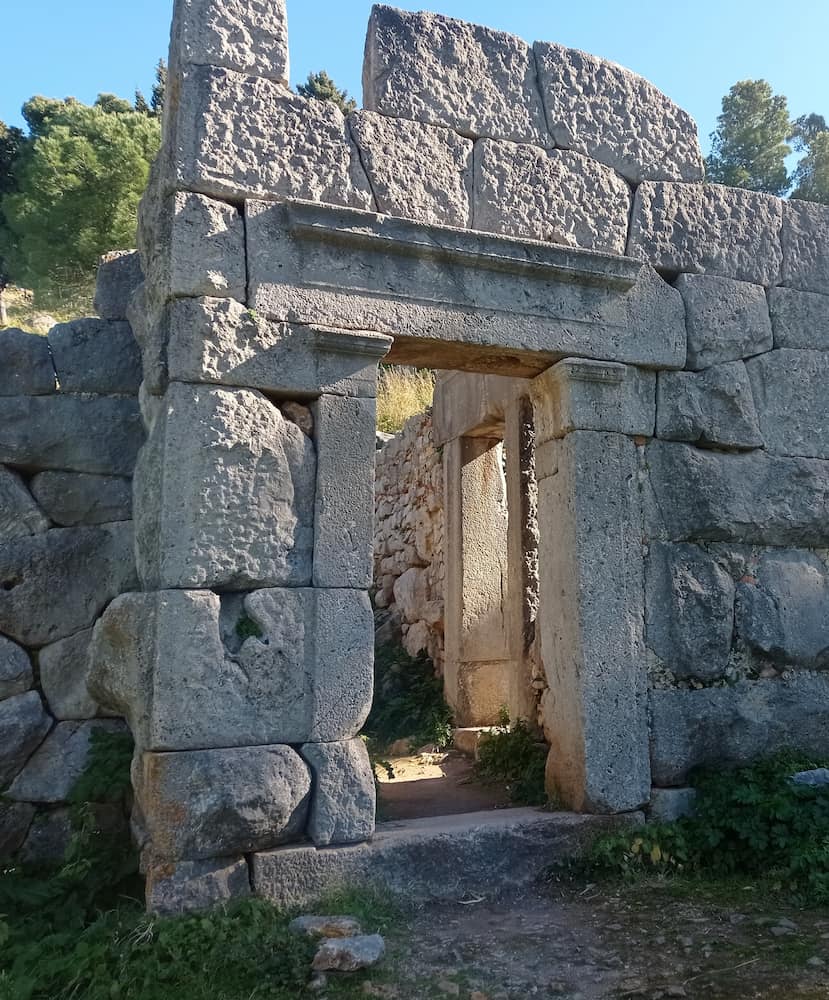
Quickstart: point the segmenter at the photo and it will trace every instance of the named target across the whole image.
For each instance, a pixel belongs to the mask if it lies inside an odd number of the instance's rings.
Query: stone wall
[[[131,476],[144,434],[137,397],[141,376],[140,354],[125,316],[128,295],[139,279],[136,255],[113,254],[103,260],[95,303],[100,316],[55,326],[46,338],[9,328],[0,332],[0,677],[0,858],[19,852],[25,860],[61,859],[70,831],[66,801],[74,781],[84,769],[92,728],[125,729],[89,694],[87,653],[95,620],[113,598],[137,585],[133,543]],[[126,819],[102,808],[98,821],[123,825]]]
[[[375,607],[387,610],[401,629],[403,646],[413,656],[425,649],[439,671],[443,669],[444,585],[443,511],[444,497],[442,449],[435,447],[432,435],[432,417],[430,411],[409,418],[402,430],[378,451],[376,464],[374,554]]]

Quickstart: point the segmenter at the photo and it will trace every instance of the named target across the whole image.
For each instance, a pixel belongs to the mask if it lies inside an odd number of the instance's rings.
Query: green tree
[[[786,141],[792,132],[786,97],[775,94],[766,80],[744,80],[735,84],[724,98],[716,129],[712,134],[712,151],[706,162],[707,176],[710,181],[781,196],[788,190],[790,184],[785,161],[791,150]]]
[[[816,114],[799,117],[795,122],[792,137],[794,148],[804,154],[798,163],[792,178],[794,187],[791,197],[829,205],[829,128],[824,117]]]
[[[21,154],[26,142],[24,134],[20,129],[8,126],[0,120],[0,235],[7,228],[2,208],[2,200],[4,196],[13,193],[17,188],[15,165]],[[9,263],[0,243],[0,327],[7,323],[6,307],[4,293],[10,281]]]
[[[156,66],[155,75],[155,81],[149,103],[141,90],[136,90],[134,107],[138,112],[158,118],[162,116],[166,94],[167,74],[167,64],[162,58]]]
[[[306,83],[300,84],[297,88],[299,94],[305,97],[331,101],[337,105],[344,114],[348,114],[354,111],[357,106],[356,101],[349,97],[347,90],[340,90],[324,70],[316,73],[309,73]]]

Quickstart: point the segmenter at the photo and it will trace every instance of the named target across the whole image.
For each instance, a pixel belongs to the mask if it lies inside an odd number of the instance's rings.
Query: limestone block
[[[782,679],[739,682],[732,686],[694,690],[652,690],[651,695],[652,728],[651,737],[653,779],[661,786],[685,785],[690,771],[699,766],[743,765],[787,748],[822,757],[829,753],[829,677],[811,674],[792,674]]]
[[[359,737],[346,742],[304,744],[299,751],[311,770],[313,777],[313,795],[308,824],[308,835],[318,847],[362,842],[370,839],[374,832],[376,799],[375,778],[365,742]]]
[[[783,251],[782,284],[805,291],[829,294],[829,241],[826,236],[829,231],[829,206],[798,200],[790,200],[783,203],[782,247]]]
[[[258,746],[234,749],[203,750],[181,753],[142,753],[133,762],[133,781],[140,820],[147,837],[147,854],[154,860],[205,860],[218,857],[230,857],[279,845],[300,837],[305,827],[311,795],[310,769],[289,746]]]
[[[775,287],[768,290],[768,299],[774,336],[774,347],[779,348],[810,349],[829,351],[829,293],[825,295],[800,291],[782,287]]]
[[[681,294],[685,306],[688,341],[687,367],[693,370],[704,369],[713,365],[746,358],[771,350],[773,345],[773,337],[765,291],[758,285],[711,275],[696,275],[682,274],[674,284]]]
[[[558,147],[575,150],[613,168],[635,184],[645,180],[700,181],[705,176],[695,120],[647,80],[610,61],[554,43],[537,42],[534,47],[538,68],[539,84],[550,128]]]
[[[299,396],[325,394],[372,396],[376,395],[376,366],[391,344],[391,339],[382,335],[270,322],[232,299],[187,299],[175,300],[167,306],[165,322],[168,333],[167,364],[170,380],[215,383],[263,390],[273,394]]]
[[[656,407],[656,373],[610,362],[600,362],[578,359],[568,359],[558,363],[530,383],[530,391],[534,402],[536,442],[540,445],[549,440],[562,437],[576,429],[614,432],[631,435],[653,436]]]
[[[11,780],[17,775],[46,736],[53,722],[44,709],[39,694],[34,690],[0,701],[0,790],[4,790]]]
[[[101,476],[79,473],[48,471],[34,476],[30,485],[34,497],[51,520],[58,525],[66,527],[82,524],[101,524],[129,520],[132,515],[132,491],[131,480],[125,477]]]
[[[545,146],[554,144],[548,132],[537,83],[535,60],[529,46],[516,36],[428,12],[411,13],[383,5],[374,5],[369,22],[363,71],[363,100],[366,108],[384,115],[449,127],[464,136],[496,138]]]
[[[98,720],[81,722],[71,721],[59,722],[17,776],[5,794],[12,800],[52,804],[66,802],[75,783],[86,768],[93,730],[102,730],[113,733],[127,732],[124,723],[119,720]]]
[[[15,854],[24,842],[35,815],[35,806],[27,803],[0,802],[0,858],[9,859]]]
[[[100,708],[88,692],[87,683],[89,672],[88,652],[93,629],[85,629],[77,633],[41,649],[38,657],[40,684],[52,715],[59,720],[85,720],[101,714]]]
[[[166,358],[166,329],[162,322],[158,303],[152,303],[146,282],[142,282],[137,288],[130,299],[127,309],[127,318],[141,351],[143,379],[138,395],[157,394],[163,393],[167,381]]]
[[[146,875],[145,893],[148,912],[164,916],[175,916],[208,910],[247,898],[251,893],[247,860],[243,857],[235,859],[225,857],[198,861],[163,862],[150,865]]]
[[[431,595],[427,570],[422,567],[412,566],[400,575],[395,582],[393,587],[394,603],[403,616],[403,621],[412,624],[421,620]]]
[[[827,499],[829,495],[829,462],[799,458],[782,458],[759,452],[728,454],[694,448],[684,444],[654,441],[647,446],[646,459],[650,482],[659,510],[651,513],[650,537],[666,537],[672,540],[735,541],[747,544],[825,546],[829,543],[829,525],[827,521]]]
[[[700,185],[664,182],[645,182],[638,187],[634,201],[628,250],[629,255],[648,261],[657,269],[669,271],[713,274],[767,286],[775,284],[779,278],[782,256],[780,241],[783,202],[769,195],[713,184]]]
[[[143,440],[144,433],[137,401],[129,398],[65,395],[0,397],[0,461],[31,470],[49,469],[68,470],[98,474],[128,476],[132,474],[138,450]]]
[[[0,329],[0,355],[3,359],[3,364],[0,370],[0,396],[37,395],[54,393],[56,389],[55,373],[46,338],[32,333],[28,333],[16,328]]]
[[[24,649],[5,637],[0,636],[0,700],[24,693],[32,687],[33,681],[33,674],[31,662],[27,653]],[[4,856],[0,851],[0,857]]]
[[[446,128],[435,127],[400,118],[389,118],[370,112],[358,111],[348,119],[351,134],[359,149],[379,212],[429,223],[464,228],[471,226],[472,151],[473,142]]]
[[[370,935],[361,935],[352,937],[327,939],[320,943],[312,963],[312,970],[323,975],[326,971],[344,972],[352,972],[373,967],[383,959],[386,950],[384,938],[378,933]]]
[[[317,474],[314,525],[313,583],[315,587],[368,588],[372,582],[371,562],[372,558],[374,507],[374,470],[376,419],[375,399],[323,395],[312,404],[317,451]]]
[[[91,626],[104,607],[117,595],[136,587],[137,581],[134,565],[132,525],[129,521],[114,525],[57,529],[29,538],[12,541],[0,548],[0,630],[19,643],[37,647],[51,643]]]
[[[476,143],[474,161],[474,225],[476,229],[513,236],[546,241],[622,255],[625,251],[632,196],[629,185],[611,169],[570,150],[543,150],[535,146],[483,140]]]
[[[175,750],[349,739],[359,731],[369,711],[372,691],[373,642],[371,609],[367,595],[360,592],[295,588],[260,591],[232,600],[204,591],[165,591],[153,594],[125,594],[114,601],[96,625],[90,651],[90,688],[95,697],[110,708],[125,713],[139,746],[152,750]],[[253,622],[259,634],[240,640],[236,630],[240,623]],[[186,688],[180,683],[183,676],[189,678]]]
[[[745,364],[741,361],[716,365],[699,373],[685,372],[660,372],[658,377],[656,434],[660,438],[715,446],[749,449],[763,446],[765,436],[761,434],[762,417],[759,423],[755,401]],[[762,413],[762,405],[758,396],[757,401]]]
[[[107,394],[136,394],[142,378],[140,350],[128,322],[89,318],[56,325],[49,333],[48,339],[60,387],[63,392],[83,392]]]
[[[236,199],[262,197],[292,198],[371,209],[373,205],[371,190],[355,146],[349,136],[344,115],[334,103],[294,95],[275,82],[210,67],[191,68],[184,76],[177,118],[178,126],[174,183],[215,196]]]
[[[829,377],[829,353],[819,351],[782,349],[776,350],[748,362],[747,368],[756,404],[765,445],[768,451],[781,455],[829,458],[829,395],[826,388]]]
[[[0,465],[0,544],[13,539],[25,537],[41,533],[47,530],[50,526],[49,522],[20,477],[15,472]]]
[[[143,280],[143,275],[139,253],[135,250],[120,250],[104,254],[100,259],[97,271],[94,304],[95,312],[104,320],[120,321],[127,319],[127,310],[130,299]]]
[[[214,65],[273,80],[287,86],[289,75],[288,27],[285,0],[178,0],[174,7],[171,49],[181,65]]]
[[[724,676],[731,648],[734,623],[735,586],[731,577],[701,547],[686,544],[674,545],[652,542],[646,564],[646,644],[677,677],[711,680]]]
[[[258,392],[171,383],[164,400],[164,408],[138,461],[135,480],[134,510],[139,574],[146,588],[211,587],[234,591],[280,585],[301,586],[311,582],[316,461],[313,444],[296,425],[284,419],[278,408]]]
[[[663,823],[671,823],[694,814],[697,789],[690,788],[653,788],[651,792],[651,798],[648,810],[648,818],[650,822]]]
[[[755,575],[744,577],[737,590],[737,629],[751,647],[775,662],[785,666],[797,666],[815,670],[829,670],[829,569],[818,556],[807,551],[780,550],[763,553]]]

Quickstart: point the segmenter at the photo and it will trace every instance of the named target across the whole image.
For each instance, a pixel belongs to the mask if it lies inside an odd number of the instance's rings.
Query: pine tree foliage
[[[327,72],[323,70],[316,73],[309,73],[306,83],[300,84],[297,88],[299,94],[304,97],[330,101],[336,104],[344,114],[348,114],[356,110],[357,104],[355,100],[349,97],[348,91],[339,89]]]

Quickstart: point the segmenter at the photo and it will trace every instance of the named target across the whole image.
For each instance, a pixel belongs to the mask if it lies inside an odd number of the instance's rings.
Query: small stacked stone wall
[[[400,626],[404,648],[414,656],[424,649],[442,672],[444,656],[443,630],[444,626],[443,473],[442,450],[433,445],[432,416],[429,412],[411,417],[400,432],[383,446],[377,456],[375,497],[376,504],[374,554],[375,608],[386,608]]]
[[[95,304],[100,316],[55,326],[46,338],[13,329],[0,331],[0,792],[0,858],[19,853],[26,861],[60,859],[70,834],[67,798],[86,761],[92,728],[124,730],[123,721],[112,719],[87,691],[87,653],[95,620],[113,598],[137,585],[133,541],[131,476],[144,435],[137,397],[141,376],[140,354],[125,317],[127,297],[136,282],[137,256],[115,254],[103,261]],[[99,821],[124,825],[126,818],[102,809]]]

